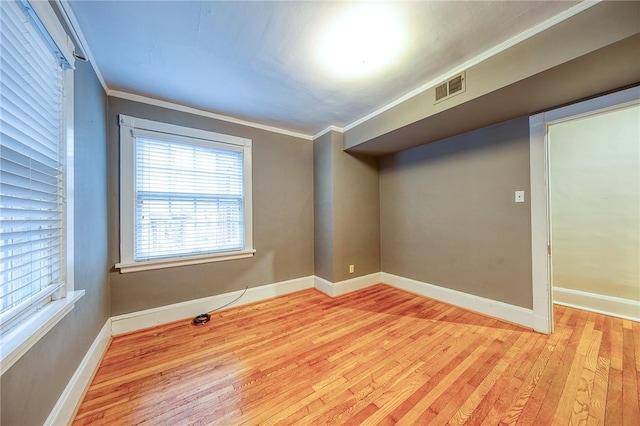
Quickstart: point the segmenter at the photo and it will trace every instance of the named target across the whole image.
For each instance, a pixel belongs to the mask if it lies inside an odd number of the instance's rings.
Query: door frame
[[[533,327],[536,331],[547,334],[552,333],[554,328],[553,317],[552,269],[549,193],[549,153],[548,130],[550,125],[629,106],[640,103],[640,86],[631,88],[538,114],[530,117],[530,189],[532,268],[533,312]]]

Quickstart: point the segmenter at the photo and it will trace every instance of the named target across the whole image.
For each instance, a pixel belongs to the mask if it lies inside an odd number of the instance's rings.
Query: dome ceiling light
[[[397,11],[387,4],[374,3],[358,5],[350,8],[335,18],[327,27],[322,35],[318,52],[318,60],[322,66],[334,74],[345,77],[359,77],[371,74],[382,69],[397,57],[404,47],[405,35]]]

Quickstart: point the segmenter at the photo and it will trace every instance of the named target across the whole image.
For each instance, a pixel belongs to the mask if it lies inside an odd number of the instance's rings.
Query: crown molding
[[[109,96],[147,104],[177,111],[205,117],[236,124],[285,135],[311,141],[313,137],[309,135],[280,128],[261,124],[224,115],[167,101],[115,90],[110,90],[106,94]]]
[[[326,128],[312,137],[312,140],[315,140],[320,137],[329,132],[334,131],[342,133],[344,133],[344,129],[334,125],[331,125]]]
[[[89,46],[68,0],[55,0],[59,7],[61,13],[63,14],[69,28],[80,45],[80,49],[82,50],[93,69],[105,93],[108,93],[108,87],[96,62]]]

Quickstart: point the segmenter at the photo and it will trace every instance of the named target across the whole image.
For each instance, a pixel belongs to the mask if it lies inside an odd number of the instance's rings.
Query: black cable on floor
[[[219,307],[205,313],[199,315],[194,318],[192,322],[193,325],[200,326],[204,325],[210,321],[210,314],[214,312],[222,309],[238,301],[247,292],[248,286],[246,286],[243,292],[235,299]]]

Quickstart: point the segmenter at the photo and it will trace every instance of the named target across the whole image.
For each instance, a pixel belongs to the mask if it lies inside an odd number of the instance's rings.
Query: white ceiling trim
[[[363,117],[345,126],[342,131],[347,131],[355,127],[416,96],[445,81],[449,78],[490,58],[546,30],[551,27],[572,17],[603,1],[601,0],[586,0],[557,15],[523,32],[488,50],[453,69],[428,82],[390,103]]]
[[[108,93],[108,87],[99,69],[89,46],[73,11],[69,4],[69,0],[55,0],[62,13],[66,14],[69,21],[69,25],[73,28],[70,29],[79,40],[78,40],[88,61],[91,65],[105,93]]]
[[[309,135],[271,126],[261,124],[211,112],[166,101],[156,99],[120,91],[108,90],[106,95],[110,96],[137,102],[160,107],[182,112],[214,119],[231,123],[268,131],[307,140],[312,141],[313,137]]]
[[[331,125],[326,128],[315,135],[314,135],[312,139],[314,140],[318,138],[331,131],[336,131],[342,133],[344,133],[344,129],[334,125]]]

